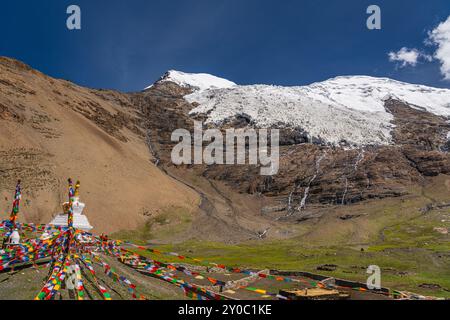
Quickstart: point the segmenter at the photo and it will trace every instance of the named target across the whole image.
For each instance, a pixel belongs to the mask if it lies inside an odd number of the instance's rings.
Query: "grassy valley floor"
[[[358,204],[328,209],[328,213],[317,220],[298,223],[298,235],[288,240],[266,240],[245,242],[233,245],[215,242],[202,241],[201,234],[183,242],[172,242],[169,238],[163,239],[158,236],[169,232],[161,232],[161,226],[156,229],[157,233],[153,236],[151,228],[134,233],[132,237],[124,237],[136,243],[147,244],[163,251],[179,253],[185,255],[231,266],[252,268],[260,270],[269,269],[292,271],[305,271],[333,277],[364,282],[369,276],[366,272],[369,265],[376,265],[381,268],[382,286],[397,290],[409,291],[425,295],[450,298],[450,244],[448,232],[450,225],[450,196],[448,176],[442,176],[428,180],[423,188],[412,189],[410,196],[395,199],[375,200]],[[181,262],[169,256],[155,255],[140,250],[140,254],[164,261]],[[128,234],[118,233],[115,238],[122,238]]]

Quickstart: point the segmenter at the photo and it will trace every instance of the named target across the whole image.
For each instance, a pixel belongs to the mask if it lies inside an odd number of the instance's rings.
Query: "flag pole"
[[[14,197],[12,210],[11,211],[10,217],[10,221],[12,225],[12,229],[15,229],[16,227],[16,221],[18,216],[19,210],[20,201],[21,197],[21,180],[19,179],[17,183]]]

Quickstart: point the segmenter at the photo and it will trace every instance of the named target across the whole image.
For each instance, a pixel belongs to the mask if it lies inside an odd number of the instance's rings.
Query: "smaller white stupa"
[[[87,217],[82,213],[85,207],[84,203],[80,202],[79,191],[80,183],[78,180],[75,188],[75,192],[72,200],[73,218],[73,227],[85,231],[89,231],[94,228],[90,224]],[[68,226],[68,220],[69,204],[70,203],[66,202],[62,205],[63,209],[63,213],[56,216],[49,224],[57,227],[61,226],[66,227]]]

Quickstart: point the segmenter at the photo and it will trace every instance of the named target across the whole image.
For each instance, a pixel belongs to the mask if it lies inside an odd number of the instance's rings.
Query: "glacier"
[[[159,82],[170,81],[184,87],[191,87],[193,92],[183,97],[185,100],[196,105],[190,112],[191,116],[206,115],[206,123],[218,126],[238,116],[244,116],[256,128],[287,128],[306,132],[310,139],[333,145],[341,145],[352,148],[357,148],[370,145],[392,145],[393,116],[384,107],[386,99],[392,98],[403,101],[414,108],[426,111],[442,117],[450,117],[450,90],[411,84],[387,78],[379,78],[367,76],[342,76],[304,86],[287,87],[270,85],[238,85],[233,82],[207,74],[190,74],[171,70]]]
[[[207,114],[207,123],[218,125],[239,115],[245,115],[256,127],[267,128],[286,128],[299,129],[308,133],[311,138],[333,145],[340,145],[344,144],[350,147],[358,147],[370,145],[388,145],[392,144],[393,117],[384,107],[385,100],[391,98],[406,102],[412,107],[430,112],[439,116],[450,117],[450,90],[434,88],[400,82],[386,78],[377,78],[365,76],[347,76],[339,77],[305,86],[287,87],[263,85],[235,86],[227,88],[200,90],[186,96],[186,100],[191,103],[195,102],[200,104],[189,113],[192,115]]]

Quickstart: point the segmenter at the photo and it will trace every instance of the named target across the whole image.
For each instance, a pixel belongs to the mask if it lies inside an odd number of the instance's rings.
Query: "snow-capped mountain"
[[[195,90],[203,91],[210,89],[218,89],[229,88],[237,85],[233,82],[208,74],[203,73],[197,74],[186,73],[174,70],[170,70],[157,81],[157,83],[172,82],[182,87],[189,87]],[[146,90],[154,87],[152,85],[144,89]]]
[[[206,114],[208,123],[220,124],[239,115],[245,115],[256,127],[286,127],[300,129],[307,132],[310,137],[331,144],[338,144],[344,141],[350,146],[377,145],[386,145],[391,144],[392,140],[391,132],[393,127],[392,121],[393,117],[385,108],[385,101],[390,98],[406,102],[414,108],[425,110],[433,114],[446,117],[450,116],[450,90],[434,88],[400,82],[386,78],[377,78],[365,76],[344,76],[306,86],[288,87],[261,85],[240,86],[236,85],[222,88],[211,88],[195,91],[184,98],[190,102],[195,102],[200,105],[191,111],[191,115]],[[199,81],[193,74],[193,85]]]
[[[274,206],[265,211],[273,215],[296,216],[308,220],[308,206],[315,204],[340,206],[372,199],[381,199],[406,195],[412,186],[423,182],[424,178],[450,174],[450,142],[448,136],[450,129],[450,90],[433,88],[399,82],[391,79],[362,76],[339,77],[307,86],[285,87],[262,85],[210,85],[204,75],[186,74],[180,79],[177,72],[170,72],[151,88],[136,95],[133,100],[145,115],[151,149],[160,163],[171,165],[171,153],[176,142],[169,143],[174,129],[182,128],[192,132],[194,128],[194,119],[205,121],[222,129],[233,127],[267,127],[280,129],[280,169],[277,175],[269,179],[260,175],[259,168],[252,166],[195,166],[189,169],[199,176],[222,181],[241,193],[260,193],[277,199]],[[226,83],[223,79],[215,81]]]

